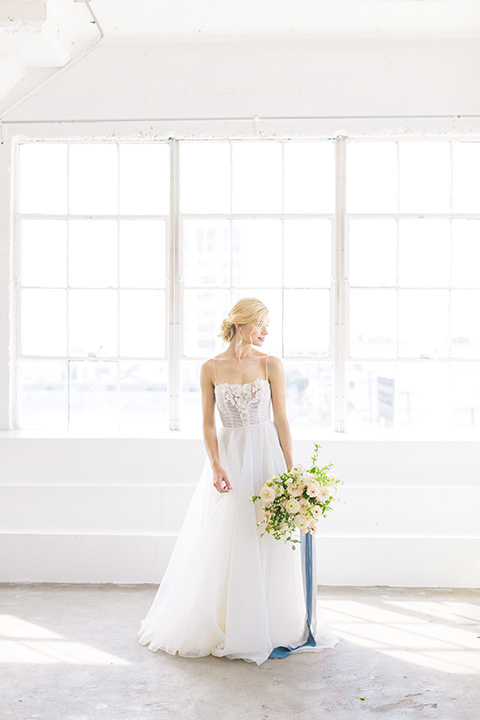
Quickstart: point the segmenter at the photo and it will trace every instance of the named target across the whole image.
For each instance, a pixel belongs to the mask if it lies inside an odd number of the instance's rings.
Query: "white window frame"
[[[181,275],[182,261],[182,242],[184,222],[193,219],[225,220],[231,223],[237,220],[272,219],[283,221],[291,219],[326,219],[331,221],[331,263],[330,274],[331,280],[329,289],[330,295],[330,318],[329,339],[330,355],[320,357],[302,357],[284,356],[282,351],[282,359],[301,364],[303,362],[318,362],[333,366],[333,379],[335,388],[335,379],[336,365],[343,369],[343,363],[335,351],[336,337],[336,329],[339,325],[337,304],[335,275],[337,266],[335,237],[336,231],[336,219],[337,211],[336,206],[333,213],[287,213],[282,204],[282,211],[277,213],[236,213],[232,212],[199,214],[195,213],[179,213],[178,225],[181,232],[176,235],[175,240],[179,245],[176,258],[179,273],[177,279],[180,298],[180,318],[178,322],[179,337],[175,338],[177,345],[177,357],[178,369],[181,362],[205,361],[206,357],[192,356],[185,356],[183,348],[183,326],[181,320],[183,316],[183,307],[182,303],[184,287]],[[284,154],[284,147],[287,142],[293,142],[297,144],[304,142],[328,142],[326,138],[295,139],[291,141],[280,138],[263,138],[258,140],[246,140],[250,142],[273,142],[282,144],[282,158]],[[241,286],[222,287],[213,285],[203,288],[195,287],[191,289],[219,290],[223,289],[232,293],[237,290],[242,290]],[[230,171],[233,167],[232,158],[234,142],[243,142],[243,140],[223,139],[217,142],[230,142]],[[177,385],[171,392],[171,402],[179,405],[180,389]],[[291,290],[296,288],[284,287],[282,270],[282,285],[276,286],[269,286],[267,290]],[[338,144],[344,149],[344,142],[341,138],[334,147],[334,156],[338,151]],[[332,425],[335,417],[334,411],[335,397],[332,397]],[[230,185],[230,207],[232,208],[233,181]],[[171,430],[181,430],[181,425],[172,423]],[[284,267],[283,256],[284,251],[283,234],[282,235],[282,268]],[[174,143],[189,142],[179,140]],[[177,410],[176,419],[180,415]],[[213,139],[208,143],[215,143]],[[285,177],[283,173],[282,183]],[[334,424],[332,429],[336,428]]]
[[[170,371],[169,354],[169,335],[168,320],[170,316],[169,297],[170,286],[168,261],[172,254],[170,245],[172,234],[170,215],[98,214],[69,214],[68,209],[69,172],[70,156],[69,149],[70,145],[95,144],[115,144],[119,153],[119,144],[135,144],[129,139],[116,138],[112,140],[58,140],[44,139],[45,144],[67,144],[67,214],[37,213],[23,213],[19,212],[18,170],[16,174],[17,182],[15,197],[14,287],[15,291],[14,305],[15,321],[15,360],[12,364],[13,383],[12,422],[14,430],[19,430],[18,363],[23,360],[33,361],[52,360],[64,361],[67,365],[67,427],[70,421],[70,362],[116,362],[116,401],[119,408],[119,362],[139,361],[167,363],[167,376]],[[93,288],[71,287],[69,283],[68,270],[69,253],[68,232],[68,220],[110,220],[118,225],[122,221],[146,220],[165,222],[166,272],[165,288],[138,288],[140,290],[159,290],[165,292],[165,334],[164,338],[165,356],[151,357],[120,356],[119,334],[120,292],[133,290],[137,288],[123,288],[119,283],[120,259],[119,247],[120,239],[120,230],[117,226],[117,286],[111,290],[117,294],[117,355],[95,357],[71,356],[69,352],[69,290],[89,290]],[[33,220],[67,220],[67,241],[66,252],[67,280],[65,288],[66,298],[66,356],[21,355],[21,298],[23,286],[21,274],[21,251],[22,247],[21,226],[24,219]],[[31,144],[35,142],[23,140],[16,144],[16,167],[19,167],[19,150],[21,145]],[[120,171],[120,160],[118,157],[118,167]],[[121,179],[118,173],[118,186]]]
[[[348,275],[348,266],[344,265],[341,275],[341,283],[345,297],[344,311],[341,315],[345,324],[343,364],[345,381],[347,363],[372,364],[381,364],[397,366],[411,364],[426,363],[443,364],[451,367],[457,364],[480,364],[480,358],[452,357],[451,323],[452,290],[461,289],[453,285],[451,272],[452,268],[450,254],[450,278],[448,286],[435,288],[428,286],[428,290],[447,290],[449,298],[448,303],[448,354],[444,357],[401,357],[399,350],[399,315],[400,309],[399,292],[403,289],[399,282],[399,274],[400,222],[405,219],[440,219],[449,221],[450,227],[451,253],[452,251],[452,221],[458,219],[480,219],[480,213],[453,213],[453,142],[480,142],[480,138],[464,137],[411,136],[413,137],[357,138],[351,137],[345,138],[346,144],[357,142],[396,142],[397,182],[397,193],[400,194],[400,146],[402,142],[416,143],[439,142],[449,142],[450,160],[449,193],[449,211],[444,213],[419,212],[415,213],[401,212],[398,204],[396,212],[384,213],[371,213],[347,212],[346,204],[341,208],[344,225],[342,232],[338,234],[339,242],[345,243],[345,260],[349,259],[349,241],[350,221],[358,219],[388,219],[396,221],[396,273],[395,286],[388,286],[388,289],[395,290],[397,301],[397,322],[396,353],[395,357],[359,357],[350,355],[350,285]],[[399,404],[398,387],[395,387],[395,406]],[[346,192],[346,182],[344,182],[341,191]],[[346,413],[346,401],[341,406]],[[425,289],[420,287],[405,289]],[[376,288],[380,286],[361,286]],[[338,246],[337,251],[342,252]]]
[[[347,268],[348,244],[348,220],[356,217],[391,218],[421,217],[453,219],[462,218],[480,218],[480,214],[465,213],[417,214],[390,213],[386,214],[346,214],[346,146],[349,141],[397,141],[397,149],[402,141],[450,141],[450,153],[454,142],[479,142],[479,137],[471,135],[383,137],[360,137],[339,135],[332,139],[335,144],[336,186],[335,216],[333,225],[331,303],[331,358],[319,358],[319,362],[333,362],[333,432],[342,433],[349,429],[345,426],[346,403],[345,390],[346,363],[351,361],[401,363],[419,362],[418,358],[351,358],[349,352],[349,288]],[[161,140],[170,146],[170,216],[148,216],[149,220],[161,219],[166,221],[167,271],[166,288],[166,357],[168,364],[170,429],[177,432],[180,427],[180,363],[183,358],[182,343],[183,326],[181,302],[181,223],[184,217],[179,212],[179,150],[182,139]],[[20,220],[26,217],[36,219],[79,217],[81,216],[27,215],[18,213],[18,187],[14,187],[15,209],[12,222],[14,240],[13,269],[13,311],[16,322],[14,343],[15,355],[11,368],[12,408],[12,429],[18,429],[17,364],[21,358],[20,351],[20,244],[19,240]],[[46,137],[41,140],[24,138],[14,144],[33,142],[80,144],[109,142],[107,138],[86,140]],[[435,359],[435,363],[474,363],[480,360],[473,358],[452,358],[450,352],[448,357]],[[150,143],[159,142],[142,139],[133,140],[118,135],[111,141],[116,143],[133,142]],[[146,216],[116,215],[100,216],[95,218],[122,219],[139,219]],[[278,137],[261,137],[253,141],[282,140]],[[326,137],[310,137],[308,141],[326,141]],[[18,180],[18,153],[13,176]],[[29,359],[45,360],[44,356],[28,356]],[[295,361],[312,361],[312,358],[295,358]],[[302,142],[300,138],[292,137],[291,142]],[[218,138],[218,142],[225,142],[226,138]],[[276,215],[274,217],[290,217],[287,215]],[[451,297],[452,286],[450,282],[449,293]],[[398,294],[398,274],[396,288]],[[121,358],[101,358],[105,360]]]

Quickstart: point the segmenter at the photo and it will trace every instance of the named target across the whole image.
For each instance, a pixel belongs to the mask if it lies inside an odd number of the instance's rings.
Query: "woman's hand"
[[[220,493],[225,493],[232,489],[226,473],[221,467],[219,467],[213,471],[213,483],[216,490]]]

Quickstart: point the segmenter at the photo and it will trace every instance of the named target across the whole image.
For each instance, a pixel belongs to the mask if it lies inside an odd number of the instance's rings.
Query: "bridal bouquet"
[[[339,499],[334,496],[341,481],[328,474],[333,464],[320,468],[317,463],[320,445],[315,443],[314,450],[311,460],[312,464],[309,469],[305,469],[299,464],[294,466],[288,471],[278,476],[273,477],[266,481],[259,495],[254,495],[249,499],[253,502],[264,501],[261,510],[263,518],[256,526],[265,525],[261,537],[266,533],[273,535],[275,539],[295,543],[299,542],[296,536],[298,530],[305,534],[309,532],[314,535],[316,531],[316,522],[330,510],[333,502]],[[291,548],[296,549],[294,543]]]

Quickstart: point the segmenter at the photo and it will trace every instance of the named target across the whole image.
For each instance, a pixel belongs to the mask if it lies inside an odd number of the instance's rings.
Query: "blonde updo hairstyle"
[[[243,298],[236,303],[222,323],[219,335],[224,342],[231,343],[235,338],[239,341],[239,335],[235,325],[244,325],[256,321],[260,327],[263,323],[269,311],[263,302],[255,298]]]

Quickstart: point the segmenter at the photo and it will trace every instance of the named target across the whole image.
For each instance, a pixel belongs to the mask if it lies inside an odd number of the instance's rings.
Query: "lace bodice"
[[[258,379],[250,383],[238,384],[221,383],[215,387],[215,397],[223,426],[227,428],[234,428],[260,424],[270,419],[271,394],[269,381],[265,379]]]

